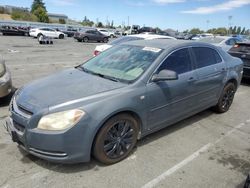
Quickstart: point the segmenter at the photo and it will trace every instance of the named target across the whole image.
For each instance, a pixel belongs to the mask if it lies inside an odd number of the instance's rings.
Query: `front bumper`
[[[6,72],[5,75],[0,78],[0,98],[3,97],[4,97],[11,93],[12,89],[12,82],[11,77],[9,72]]]
[[[90,140],[92,139],[87,135],[88,132],[84,126],[77,125],[69,130],[63,132],[61,131],[52,132],[50,131],[44,131],[36,129],[30,129],[18,123],[10,117],[6,119],[5,127],[14,142],[18,143],[19,146],[27,152],[33,155],[38,157],[52,162],[63,163],[74,163],[87,162],[90,160],[91,146],[92,142]]]
[[[244,66],[243,69],[243,77],[246,78],[250,78],[250,67],[246,66]]]

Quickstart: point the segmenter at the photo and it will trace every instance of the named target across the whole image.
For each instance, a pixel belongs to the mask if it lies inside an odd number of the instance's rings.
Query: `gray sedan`
[[[10,73],[8,69],[7,69],[5,64],[4,61],[0,61],[0,98],[4,97],[11,93],[12,89],[12,82]]]
[[[209,44],[203,43],[172,40],[147,40],[128,42],[111,48],[76,68],[72,68],[30,83],[17,91],[13,97],[10,106],[10,116],[6,122],[6,127],[13,140],[19,144],[21,148],[34,155],[50,161],[65,163],[71,163],[86,162],[90,160],[91,155],[103,163],[110,164],[120,161],[128,156],[134,148],[138,139],[211,107],[217,112],[222,113],[228,111],[233,101],[234,95],[240,83],[242,76],[242,61],[229,55],[221,49]]]

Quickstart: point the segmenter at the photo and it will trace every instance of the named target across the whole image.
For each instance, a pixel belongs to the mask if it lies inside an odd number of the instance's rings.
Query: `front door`
[[[176,80],[172,80],[157,82],[151,82],[147,84],[147,106],[149,110],[148,113],[148,129],[155,129],[163,127],[168,125],[181,119],[190,113],[195,108],[196,100],[195,96],[196,92],[196,86],[197,76],[196,72],[193,68],[193,65],[190,56],[190,51],[187,47],[183,49],[180,49],[174,52],[170,55],[167,58],[161,65],[156,72],[157,73],[164,69],[175,71],[178,75],[179,78]]]

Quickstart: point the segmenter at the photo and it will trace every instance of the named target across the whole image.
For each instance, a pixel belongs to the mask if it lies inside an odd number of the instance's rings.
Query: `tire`
[[[88,42],[89,40],[89,38],[88,37],[84,37],[83,40],[84,42]]]
[[[37,36],[38,39],[40,36],[43,36],[42,32],[41,34],[40,32]]]
[[[103,40],[104,43],[107,43],[108,42],[108,38],[105,37]]]
[[[64,35],[62,34],[60,34],[59,37],[59,39],[64,39]]]
[[[227,83],[222,92],[218,102],[216,106],[212,109],[216,112],[219,113],[223,113],[228,111],[233,101],[236,90],[236,88],[235,84],[234,84],[230,82],[231,83]]]
[[[77,39],[78,42],[83,42],[83,40],[81,39]]]
[[[119,114],[109,119],[103,126],[98,133],[95,140],[93,148],[93,154],[96,159],[101,162],[105,164],[113,164],[118,162],[122,160],[128,156],[131,152],[136,144],[139,130],[137,121],[131,116],[127,114]]]

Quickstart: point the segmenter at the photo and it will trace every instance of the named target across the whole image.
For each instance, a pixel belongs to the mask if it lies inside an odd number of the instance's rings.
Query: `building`
[[[5,13],[10,14],[15,11],[28,12],[29,12],[29,8],[21,7],[12,6],[8,5],[5,5],[4,8]]]
[[[60,14],[48,13],[48,16],[51,22],[58,22],[56,23],[62,22],[59,20],[64,20],[66,24],[67,22],[68,24],[68,16],[64,15],[65,14]]]

